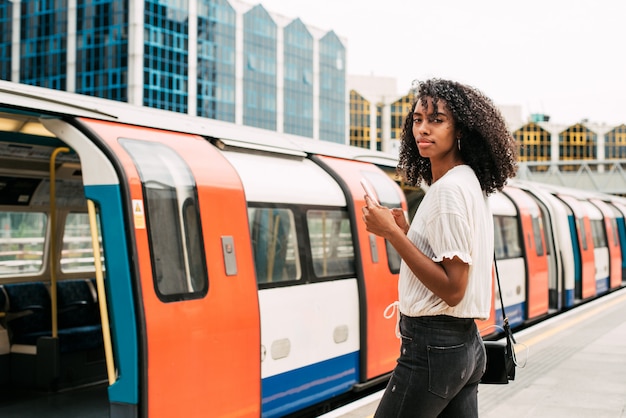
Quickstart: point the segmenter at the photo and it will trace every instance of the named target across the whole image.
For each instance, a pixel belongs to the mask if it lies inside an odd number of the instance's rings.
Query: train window
[[[401,199],[396,188],[390,187],[388,174],[366,170],[362,170],[360,173],[362,177],[367,179],[373,188],[381,204],[389,208],[401,208]],[[385,239],[385,243],[389,268],[392,273],[397,274],[400,270],[401,258],[393,246]],[[423,197],[423,191],[420,196],[421,189],[417,189],[410,192],[413,199]],[[415,210],[419,204],[418,200],[415,205]],[[414,211],[411,213],[414,215]]]
[[[138,170],[143,186],[147,228],[149,234],[153,272],[156,292],[162,301],[172,301],[204,297],[208,290],[208,282],[204,248],[202,238],[202,227],[199,213],[195,180],[185,161],[171,148],[162,144],[120,138],[120,143],[131,156]]]
[[[61,254],[60,266],[62,272],[94,272],[94,264],[93,249],[88,214],[86,213],[69,213],[66,218],[63,236],[63,248]],[[101,243],[101,238],[99,216],[97,217],[98,235]],[[100,257],[103,262],[104,269],[104,262],[102,250],[102,245],[100,245]]]
[[[604,225],[603,220],[599,219],[595,220],[591,220],[592,237],[594,245],[594,248],[599,248],[608,247],[606,234]]]
[[[318,278],[345,275],[351,275],[355,273],[353,242],[348,212],[338,210],[308,210],[307,215],[307,222],[311,254],[315,274]]]
[[[381,172],[375,172],[363,170],[360,173],[362,177],[366,178],[374,190],[379,201],[382,205],[390,208],[397,207],[401,207],[401,199],[397,189],[390,187],[389,177],[385,174]]]
[[[44,213],[22,212],[0,211],[0,276],[10,276],[37,273],[43,270],[44,241],[48,216]]]
[[[578,224],[579,232],[580,230],[582,244],[583,250],[587,250],[588,249],[587,240],[587,232],[585,228],[584,222],[584,218],[578,218],[577,220]]]
[[[494,230],[496,234],[494,242],[498,245],[499,243],[500,248],[496,247],[496,256],[501,259],[510,258],[518,258],[522,256],[522,250],[519,231],[517,222],[517,218],[510,216],[494,216],[495,226],[496,226]],[[499,230],[501,237],[497,236]]]
[[[506,254],[506,250],[504,244],[500,216],[494,216],[494,247],[495,255],[496,259],[504,259]]]
[[[609,205],[614,215],[614,217],[610,218],[611,223],[612,227],[613,245],[615,246],[619,246],[618,226],[619,222],[618,219],[621,219],[623,222],[623,214],[612,204]]]
[[[542,237],[542,231],[543,229],[541,223],[541,218],[533,216],[532,219],[532,225],[536,251],[537,256],[544,256],[544,247]]]
[[[398,274],[400,270],[401,260],[400,256],[396,250],[391,244],[388,240],[385,240],[386,247],[388,260],[388,264],[391,272],[395,274]]]
[[[297,242],[295,223],[293,213],[290,209],[282,208],[271,208],[249,207],[248,212],[250,231],[252,242],[258,284],[293,281],[301,279],[301,270]]]
[[[617,235],[618,227],[616,218],[611,218],[612,232],[613,240],[613,244],[614,246],[618,246],[619,242],[619,239]]]

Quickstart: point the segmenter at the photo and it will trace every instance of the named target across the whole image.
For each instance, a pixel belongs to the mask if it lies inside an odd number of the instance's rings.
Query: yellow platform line
[[[606,302],[596,307],[592,308],[585,312],[578,314],[570,319],[554,327],[550,328],[538,335],[527,340],[522,341],[524,345],[528,348],[572,327],[597,315],[602,312],[607,310],[620,303],[626,302],[626,293]]]

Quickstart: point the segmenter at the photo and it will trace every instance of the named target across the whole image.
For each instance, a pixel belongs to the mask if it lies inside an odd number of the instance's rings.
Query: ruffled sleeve
[[[453,259],[457,255],[464,263],[472,264],[471,254],[473,238],[471,229],[467,218],[469,212],[462,191],[451,189],[441,191],[442,193],[437,210],[433,212],[429,218],[428,239],[434,254],[432,258],[434,262],[440,262],[445,258]]]

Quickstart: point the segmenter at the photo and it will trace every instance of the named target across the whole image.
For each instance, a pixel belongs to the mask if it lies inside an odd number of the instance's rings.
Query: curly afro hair
[[[405,121],[402,134],[399,157],[398,172],[408,184],[417,186],[424,180],[428,185],[432,184],[432,176],[430,159],[420,156],[413,132],[413,112],[419,100],[424,108],[428,107],[428,98],[431,98],[435,114],[441,101],[452,114],[456,128],[461,130],[460,151],[462,160],[474,170],[484,193],[490,194],[503,188],[507,180],[515,175],[517,168],[517,146],[500,112],[490,99],[477,89],[454,81],[438,79],[431,79],[419,82],[415,99]]]

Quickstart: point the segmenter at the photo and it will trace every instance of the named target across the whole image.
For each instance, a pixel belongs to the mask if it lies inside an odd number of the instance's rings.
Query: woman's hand
[[[409,229],[409,224],[402,208],[392,208],[391,211],[397,225],[402,229],[405,234],[407,234]]]
[[[366,206],[362,208],[364,222],[365,222],[367,231],[388,239],[389,239],[392,234],[396,233],[399,228],[405,235],[408,230],[408,224],[401,208],[395,208],[391,210],[387,207],[378,205],[367,196],[365,196]]]

